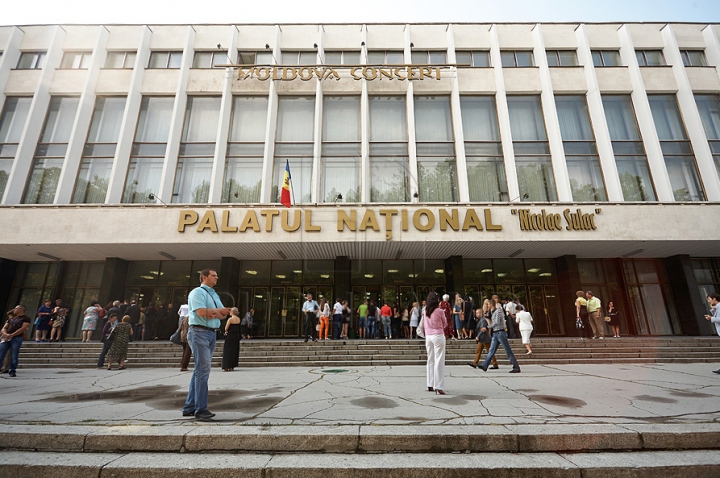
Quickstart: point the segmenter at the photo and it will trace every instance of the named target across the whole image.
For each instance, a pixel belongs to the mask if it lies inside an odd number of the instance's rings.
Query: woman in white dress
[[[524,344],[527,350],[526,355],[531,355],[532,351],[530,342],[530,338],[533,327],[532,323],[533,319],[530,313],[524,310],[524,307],[521,305],[517,305],[516,311],[516,323],[519,324],[519,329],[521,334],[522,340],[522,344]]]
[[[421,313],[418,302],[413,302],[410,320],[410,324],[411,333],[410,338],[417,338],[416,331],[419,323],[420,317],[420,313]]]

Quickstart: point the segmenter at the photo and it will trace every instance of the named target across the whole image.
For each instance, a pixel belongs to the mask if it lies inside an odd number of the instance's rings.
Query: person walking
[[[588,321],[589,321],[593,331],[593,339],[604,339],[604,319],[600,313],[602,311],[601,302],[597,297],[595,297],[592,291],[587,291],[586,294],[587,301]]]
[[[410,317],[410,321],[409,325],[411,330],[410,338],[417,338],[416,331],[419,324],[420,317],[421,311],[418,302],[412,302],[412,308]]]
[[[614,301],[609,301],[607,309],[607,316],[610,317],[609,325],[613,333],[613,337],[618,338],[620,337],[620,322],[619,311],[614,305]]]
[[[222,367],[223,371],[232,371],[238,366],[239,356],[239,348],[241,328],[241,320],[239,317],[239,312],[237,308],[233,307],[230,311],[230,317],[226,322],[224,334],[225,338],[223,349]]]
[[[121,323],[117,324],[111,333],[112,339],[112,343],[107,354],[107,359],[108,363],[107,370],[112,370],[112,362],[115,361],[119,364],[119,370],[124,370],[125,368],[124,364],[127,357],[128,345],[133,332],[132,326],[130,322],[131,318],[127,314],[123,318]]]
[[[241,327],[241,335],[243,339],[251,339],[252,328],[254,319],[254,314],[255,310],[251,307],[245,315],[240,323]]]
[[[578,336],[584,341],[585,335],[589,333],[588,315],[587,308],[587,301],[585,298],[585,292],[579,289],[576,293],[575,307],[576,309],[576,328],[578,332]]]
[[[377,323],[376,319],[378,311],[374,301],[370,300],[367,311],[367,339],[374,339],[378,337],[376,331],[377,327]]]
[[[330,326],[330,307],[326,299],[322,298],[319,305],[319,309],[318,338],[320,340],[327,340],[328,338]]]
[[[706,320],[711,321],[715,325],[716,331],[720,336],[720,294],[715,293],[711,293],[707,295],[707,300],[709,307],[710,305],[711,314],[707,314],[704,316]],[[719,369],[712,372],[716,374],[720,374],[720,369]]]
[[[191,291],[188,296],[189,318],[188,342],[191,348],[195,363],[185,403],[182,409],[182,416],[193,416],[197,419],[208,420],[216,415],[208,410],[208,382],[211,369],[212,356],[216,345],[216,332],[224,318],[230,313],[230,309],[224,306],[220,298],[214,289],[219,277],[214,269],[206,268],[201,271],[200,276],[201,285]]]
[[[492,340],[490,327],[487,319],[484,315],[483,309],[476,309],[475,313],[477,320],[476,335],[475,339],[477,344],[474,360],[467,365],[477,369],[481,355],[483,351],[489,352]],[[497,369],[499,368],[496,357],[492,356],[492,369]],[[487,303],[483,305],[486,310],[488,307]]]
[[[339,298],[336,298],[335,302],[333,306],[332,319],[332,336],[333,340],[339,340],[340,338],[342,328],[343,308],[342,304]]]
[[[532,355],[532,350],[530,342],[530,337],[533,330],[533,324],[532,326],[533,319],[530,313],[524,310],[523,306],[518,304],[516,307],[516,323],[519,324],[518,330],[519,329],[522,339],[522,344],[524,344],[527,350],[526,355]]]
[[[319,310],[319,306],[317,302],[313,300],[312,294],[307,294],[305,303],[303,304],[302,311],[305,315],[305,322],[304,326],[305,338],[304,342],[308,342],[308,338],[312,338],[313,342],[316,341],[316,325],[317,323],[316,314]]]
[[[430,292],[427,297],[425,315],[423,319],[422,330],[425,336],[425,342],[427,355],[426,374],[428,391],[435,391],[436,394],[445,395],[444,371],[445,367],[445,354],[446,344],[445,329],[447,326],[447,318],[444,310],[439,308],[440,299],[436,292]]]
[[[369,300],[365,299],[362,304],[358,307],[357,312],[359,318],[358,323],[358,334],[360,339],[364,339],[366,336],[367,319],[368,309],[368,301]]]
[[[383,334],[386,339],[392,339],[392,331],[391,327],[392,323],[391,320],[392,314],[392,310],[390,306],[386,303],[380,308],[381,321],[383,330]]]
[[[48,342],[47,337],[48,332],[51,328],[50,322],[53,316],[52,299],[46,299],[43,305],[39,307],[36,313],[36,319],[35,342]]]
[[[489,307],[492,312],[492,319],[490,326],[492,329],[492,338],[490,350],[484,362],[479,366],[483,371],[487,371],[488,366],[494,357],[499,345],[502,345],[513,367],[510,373],[520,373],[521,371],[516,358],[510,347],[507,336],[505,318],[505,312],[500,304],[496,303],[495,299],[491,299],[489,303]]]
[[[25,333],[32,321],[31,318],[25,315],[26,309],[25,305],[19,304],[13,310],[14,316],[8,319],[0,332],[0,364],[2,364],[8,351],[11,353],[11,360],[9,370],[9,377],[16,377],[16,372],[18,364],[19,352],[23,342]]]
[[[105,324],[102,331],[101,338],[103,345],[103,347],[98,359],[97,365],[97,369],[102,369],[104,366],[105,358],[111,347],[114,339],[112,333],[115,328],[117,324],[117,312],[113,312],[109,314],[108,320]]]

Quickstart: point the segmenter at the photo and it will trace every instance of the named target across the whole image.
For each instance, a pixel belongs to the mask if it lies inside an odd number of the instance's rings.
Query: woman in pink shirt
[[[428,391],[434,391],[438,394],[445,395],[444,388],[444,375],[446,342],[444,330],[447,325],[447,319],[443,310],[439,308],[440,298],[436,292],[432,292],[427,296],[425,314],[422,326],[426,339],[427,363],[427,381]]]

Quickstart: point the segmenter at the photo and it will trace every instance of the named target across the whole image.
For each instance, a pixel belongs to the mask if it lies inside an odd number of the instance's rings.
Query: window
[[[545,128],[541,104],[539,96],[509,96],[507,100],[508,104],[519,189],[520,195],[528,194],[528,199],[522,198],[520,200],[535,201],[556,201],[557,199],[549,148]]]
[[[666,166],[676,201],[704,201],[705,197],[699,178],[691,145],[687,138],[686,131],[674,95],[648,95],[653,118],[661,145]]]
[[[548,50],[546,52],[548,64],[551,67],[563,67],[578,66],[578,62],[576,52],[575,50]]]
[[[446,51],[432,51],[414,50],[411,55],[412,63],[418,65],[442,65],[447,62],[446,55]]]
[[[501,51],[501,56],[502,66],[507,68],[520,67],[530,67],[534,66],[533,52],[528,50],[529,51]]]
[[[32,100],[30,97],[7,97],[0,118],[0,199],[3,197],[13,162],[16,155],[21,136],[24,130]]]
[[[268,104],[268,97],[234,97],[233,102],[233,111],[231,121],[231,127],[228,142],[225,175],[222,202],[229,203],[260,203],[260,196]]]
[[[182,51],[153,51],[150,55],[149,69],[176,69],[180,68],[182,59]]]
[[[404,64],[404,54],[402,50],[398,51],[368,51],[368,65],[400,65]]]
[[[61,69],[87,69],[91,63],[92,57],[92,52],[87,51],[85,52],[65,52],[62,60],[60,66]]]
[[[72,201],[73,204],[84,203],[104,203],[108,185],[126,102],[126,97],[98,97],[96,103],[89,134],[85,146]]]
[[[636,56],[639,66],[644,67],[662,66],[666,65],[662,51],[663,50],[636,50]]]
[[[408,141],[406,113],[406,101],[404,96],[397,97],[371,96],[370,101],[370,197],[370,202],[409,202],[408,166]]]
[[[271,202],[280,202],[280,191],[287,160],[290,168],[292,181],[291,190],[293,203],[309,203],[311,199],[311,190],[313,151],[314,144],[313,139],[315,103],[315,97],[305,96],[301,97],[279,97],[272,189]]]
[[[104,68],[109,69],[130,69],[134,68],[136,53],[135,51],[110,51],[107,55]]]
[[[281,64],[286,65],[314,65],[320,63],[317,51],[284,51],[279,59]]]
[[[18,64],[17,69],[43,69],[46,53],[45,51],[36,51],[34,52],[22,52]]]
[[[590,202],[607,200],[595,140],[590,121],[586,102],[584,96],[556,96],[556,105],[570,182],[573,200]]]
[[[456,65],[463,67],[473,67],[477,68],[490,67],[489,51],[456,51]]]
[[[465,150],[470,202],[491,202],[507,200],[507,186],[494,97],[490,96],[461,96],[460,100],[462,117],[462,123],[465,142]]]
[[[702,50],[682,50],[680,51],[684,66],[702,67],[707,66],[707,63],[704,51]]]
[[[322,202],[328,202],[332,203],[341,200],[350,203],[360,203],[360,167],[361,157],[360,96],[332,97],[324,96],[321,192],[320,197]]]
[[[325,64],[330,65],[358,65],[360,62],[360,51],[325,51]]]
[[[695,99],[702,121],[705,132],[712,152],[715,165],[719,176],[720,176],[720,99],[717,94],[711,95],[704,95],[696,94]]]
[[[452,122],[450,104],[450,98],[446,96],[416,96],[414,105],[415,119],[419,196],[420,202],[458,202],[457,185],[457,176]]]
[[[184,128],[180,148],[172,202],[177,203],[207,203],[209,198],[209,192],[221,102],[221,97],[188,96]]]
[[[227,51],[221,50],[223,51],[199,51],[195,53],[193,64],[193,69],[210,69],[222,64],[234,63],[228,56]]]
[[[273,64],[273,56],[271,51],[267,50],[268,51],[261,51],[257,52],[251,51],[238,51],[238,60],[240,64],[245,65],[269,65]]]
[[[27,204],[49,204],[53,203],[60,174],[63,164],[68,144],[79,102],[79,97],[52,97],[42,134],[37,146],[30,177],[22,203]]]
[[[149,203],[155,201],[148,198],[150,194],[157,194],[160,182],[172,116],[174,97],[143,97],[135,138],[133,145],[122,203]]]
[[[656,201],[656,196],[653,189],[653,185],[644,147],[636,121],[630,95],[602,95],[603,105],[612,143],[614,155],[623,194],[624,201]]]
[[[636,330],[639,335],[668,335],[681,333],[677,318],[674,313],[675,306],[665,267],[661,262],[654,260],[643,260],[623,259],[622,263],[627,292],[632,312],[632,319]]]
[[[590,53],[592,53],[593,62],[595,67],[616,67],[621,66],[621,61],[619,51],[615,50],[594,50]]]

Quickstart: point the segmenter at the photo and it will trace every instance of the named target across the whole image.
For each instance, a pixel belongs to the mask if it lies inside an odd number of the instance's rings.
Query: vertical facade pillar
[[[119,258],[106,258],[104,266],[98,296],[98,302],[104,307],[108,302],[116,300],[122,301],[125,297],[125,287],[129,262]]]
[[[357,309],[358,304],[352,304],[351,270],[351,262],[349,257],[345,256],[339,256],[335,258],[334,265],[334,295],[333,299],[338,298],[341,300],[347,300],[349,305],[353,310]]]
[[[451,256],[445,260],[445,272],[446,282],[445,286],[446,291],[450,296],[450,303],[454,305],[454,293],[459,293],[464,296],[464,289],[465,291],[463,260],[462,256]]]
[[[558,281],[560,307],[566,336],[575,336],[575,328],[576,310],[574,305],[576,292],[582,288],[581,280],[576,256],[572,255],[565,255],[555,259]]]
[[[19,263],[18,262],[6,259],[0,259],[0,304],[3,304],[3,324],[6,319],[4,312],[10,310],[10,308],[18,304],[9,304],[11,290]]]
[[[240,261],[232,257],[222,257],[220,263],[220,267],[218,271],[219,280],[216,289],[224,305],[228,307],[238,307],[238,299],[237,295],[239,288]]]
[[[701,297],[689,255],[677,255],[664,259],[665,264],[683,335],[697,336],[702,335],[713,335],[713,328],[703,315],[707,314],[706,297]]]

